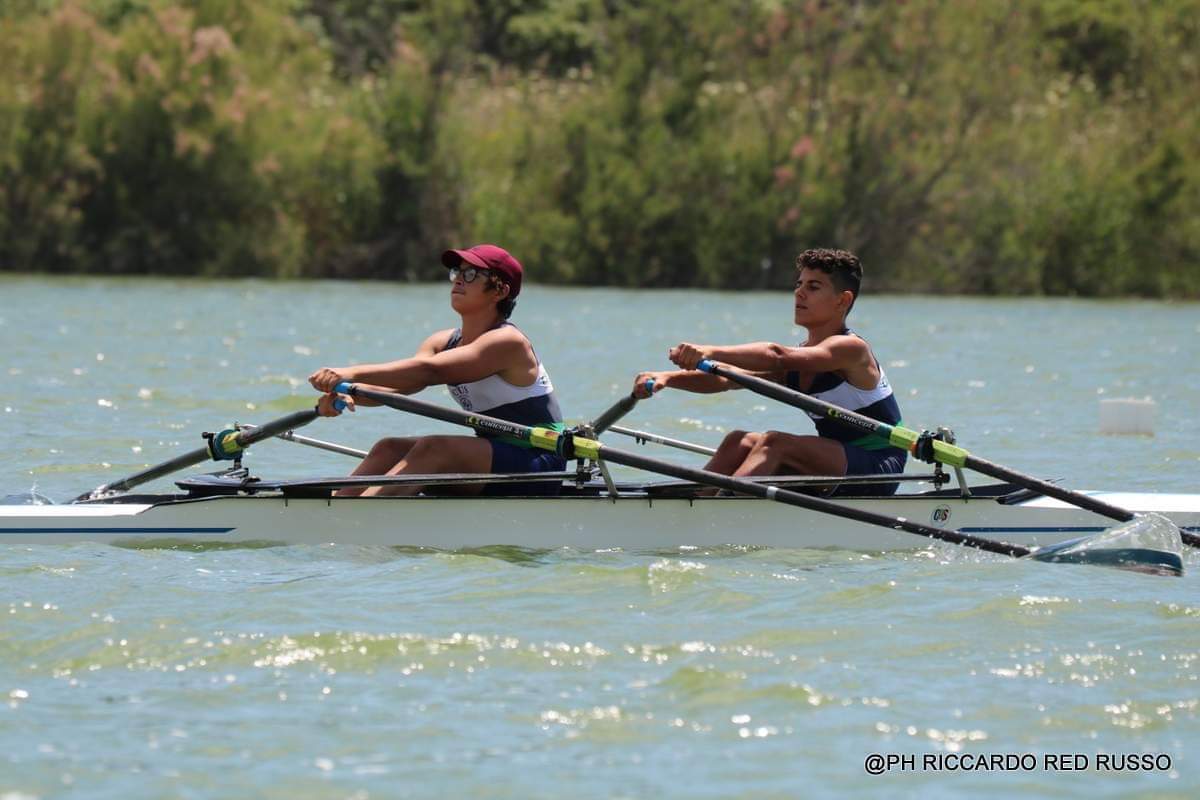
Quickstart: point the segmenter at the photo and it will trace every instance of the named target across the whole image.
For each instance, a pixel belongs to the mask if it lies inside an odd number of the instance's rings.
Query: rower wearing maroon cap
[[[432,385],[446,385],[461,408],[525,425],[563,430],[563,420],[549,376],[528,339],[509,320],[522,285],[523,267],[512,255],[499,246],[484,244],[465,249],[444,251],[441,261],[449,269],[451,306],[462,318],[459,328],[442,330],[428,337],[412,357],[386,363],[319,369],[308,378],[313,388],[326,393],[317,406],[323,416],[339,415],[333,390],[339,382],[346,381],[381,390],[412,394]],[[353,475],[469,473],[514,473],[565,470],[563,457],[532,448],[526,443],[501,437],[431,435],[422,437],[386,438],[376,442]],[[560,483],[532,482],[523,484],[465,485],[451,488],[459,494],[557,494]],[[422,486],[403,485],[340,490],[341,495],[406,495],[421,492]],[[351,411],[356,400],[341,397]],[[360,396],[358,405],[377,405]]]

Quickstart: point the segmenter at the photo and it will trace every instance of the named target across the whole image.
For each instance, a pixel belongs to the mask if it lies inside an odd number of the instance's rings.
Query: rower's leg
[[[746,459],[764,434],[735,430],[726,435],[714,454],[704,468],[709,471],[727,475],[732,475]]]
[[[417,438],[388,437],[377,441],[351,474],[352,476],[363,475],[379,475],[386,474],[402,460],[417,441]],[[363,495],[369,487],[352,487],[339,490],[334,495],[341,497],[349,497]]]
[[[725,475],[733,475],[753,450],[763,435],[760,433],[735,430],[725,436],[717,450],[703,469]],[[712,496],[717,494],[719,490],[715,488],[707,487],[696,490],[696,496]]]
[[[835,440],[817,436],[800,436],[774,431],[769,431],[763,434],[742,463],[733,474],[737,477],[790,474],[841,476],[846,474],[847,466],[845,451],[841,443]]]
[[[490,442],[484,438],[464,436],[426,436],[415,439],[403,458],[386,472],[390,475],[457,473],[486,473],[490,471],[492,462],[492,448]],[[423,487],[419,486],[372,486],[363,492],[363,496],[408,496],[418,494]],[[477,494],[484,488],[480,485],[455,487],[455,494]]]

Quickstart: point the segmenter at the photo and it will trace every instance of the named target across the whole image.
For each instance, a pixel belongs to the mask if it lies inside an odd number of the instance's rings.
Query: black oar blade
[[[1179,528],[1170,520],[1159,514],[1150,513],[1136,517],[1131,521],[1102,533],[1039,548],[1027,557],[1035,560],[1056,563],[1074,563],[1112,567],[1132,571],[1158,575],[1179,576],[1183,574],[1182,541]]]

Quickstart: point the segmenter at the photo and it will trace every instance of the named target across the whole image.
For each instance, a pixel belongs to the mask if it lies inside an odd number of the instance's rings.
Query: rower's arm
[[[780,360],[783,351],[791,349],[772,342],[754,342],[737,345],[711,345],[701,347],[707,359],[749,371],[772,372],[781,371]]]
[[[395,391],[411,394],[425,386],[406,389],[388,382],[395,373],[402,373],[406,364],[411,361],[433,357],[446,345],[453,331],[444,330],[432,334],[420,345],[412,358],[377,364],[362,364],[337,368],[323,367],[309,376],[309,383],[319,391],[332,392],[335,385],[344,381],[371,385],[367,387],[379,391]],[[379,404],[364,398],[357,403],[367,407]]]
[[[675,371],[641,372],[635,380],[634,395],[641,398],[650,396],[646,381],[653,380],[655,392],[667,388],[678,389],[694,393],[708,394],[741,389],[741,385],[733,381],[703,372],[688,370],[679,370]],[[747,374],[776,382],[782,382],[782,375],[775,373],[760,372]]]
[[[683,370],[653,373],[656,380],[656,389],[669,388],[703,394],[723,392],[742,388],[737,384],[724,378],[697,371]]]
[[[776,370],[783,373],[793,371],[813,373],[850,370],[872,362],[869,347],[863,339],[855,336],[837,335],[811,346],[791,347],[773,346],[779,348],[776,358]]]
[[[848,370],[872,363],[869,348],[864,340],[856,336],[836,335],[810,346],[791,347],[769,342],[759,342],[740,345],[697,345],[682,343],[671,350],[670,358],[682,367],[689,368],[703,358],[748,371],[770,372],[779,375],[794,371],[812,373]]]
[[[404,394],[411,394],[433,385],[466,383],[477,381],[510,368],[522,365],[528,356],[528,345],[523,336],[509,327],[486,332],[472,343],[430,353],[423,347],[414,357],[377,365],[358,365],[347,369],[346,381],[374,384]]]

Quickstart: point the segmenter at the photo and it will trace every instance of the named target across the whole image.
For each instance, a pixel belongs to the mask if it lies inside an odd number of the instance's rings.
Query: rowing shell
[[[116,501],[36,506],[0,506],[0,545],[77,543],[207,543],[276,542],[284,544],[344,544],[424,547],[451,550],[499,545],[538,548],[657,550],[728,545],[786,548],[834,548],[867,551],[915,550],[928,543],[905,533],[749,497],[665,497],[649,483],[611,496],[602,491],[575,491],[556,497],[332,497],[290,492],[282,484],[249,494],[127,495]],[[1029,547],[1041,546],[1104,531],[1112,523],[1097,515],[1047,497],[1026,495],[998,485],[973,488],[970,499],[948,490],[876,498],[840,499],[845,505]],[[1133,511],[1163,513],[1185,531],[1200,532],[1200,495],[1096,492],[1097,498]]]

